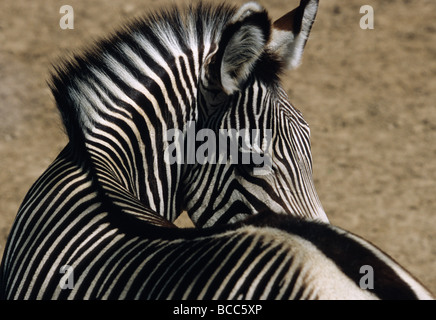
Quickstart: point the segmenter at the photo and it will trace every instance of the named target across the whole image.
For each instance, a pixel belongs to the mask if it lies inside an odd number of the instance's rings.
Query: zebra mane
[[[79,82],[94,77],[92,70],[106,71],[107,67],[101,59],[106,55],[111,55],[123,62],[128,60],[120,51],[120,46],[126,44],[135,49],[135,53],[139,54],[146,64],[150,63],[150,57],[158,53],[164,61],[173,61],[178,58],[177,54],[189,53],[195,51],[202,54],[197,58],[200,66],[211,47],[217,44],[225,28],[235,13],[237,8],[233,5],[225,4],[215,5],[200,3],[184,8],[174,5],[168,8],[149,13],[140,18],[136,18],[127,23],[118,31],[100,40],[80,53],[75,53],[69,60],[61,60],[59,64],[53,66],[51,78],[48,83],[54,97],[67,133],[70,139],[77,141],[83,135],[82,130],[83,122],[80,118],[81,109],[80,102],[81,89],[78,85]],[[260,57],[258,62],[254,67],[253,74],[267,82],[277,80],[283,71],[283,64],[273,53],[266,51]],[[143,39],[153,46],[146,50],[140,49],[137,42],[138,38]],[[198,77],[199,70],[190,70]]]

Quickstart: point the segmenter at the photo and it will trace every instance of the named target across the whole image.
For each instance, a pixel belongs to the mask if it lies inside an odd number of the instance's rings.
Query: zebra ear
[[[241,84],[247,79],[252,71],[255,64],[263,52],[270,35],[271,23],[266,12],[263,7],[254,2],[250,2],[243,5],[234,15],[224,30],[216,52],[213,57],[209,70],[213,76],[218,78],[223,91],[229,95],[240,89]]]
[[[269,51],[273,52],[282,59],[287,69],[295,69],[301,62],[303,51],[317,13],[318,7],[318,0],[301,0],[299,7],[291,11],[273,23],[271,39],[267,46]]]

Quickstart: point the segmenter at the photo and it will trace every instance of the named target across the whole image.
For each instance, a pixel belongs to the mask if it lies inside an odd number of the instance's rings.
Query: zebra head
[[[302,0],[299,7],[272,23],[264,9],[256,3],[251,2],[244,5],[232,15],[217,43],[212,45],[201,69],[199,109],[203,127],[212,129],[219,136],[227,134],[226,141],[230,147],[217,138],[218,151],[216,155],[217,163],[205,163],[197,165],[190,173],[186,187],[187,212],[198,226],[208,226],[218,223],[233,222],[260,211],[269,210],[328,222],[313,183],[309,128],[299,111],[292,106],[279,81],[280,72],[285,69],[294,69],[299,65],[305,45],[317,12],[318,0]],[[236,144],[237,153],[231,153]]]

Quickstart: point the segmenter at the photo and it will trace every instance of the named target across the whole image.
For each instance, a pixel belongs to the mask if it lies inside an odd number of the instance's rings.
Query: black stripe
[[[255,217],[263,225],[262,219],[267,219],[268,225],[275,224],[284,230],[308,240],[329,258],[359,287],[359,282],[363,275],[360,272],[360,268],[364,265],[370,265],[374,271],[374,289],[370,291],[382,299],[404,299],[408,300],[417,299],[416,295],[413,291],[395,272],[391,267],[381,260],[371,251],[349,237],[346,232],[342,234],[329,225],[325,224],[272,214],[262,214]]]

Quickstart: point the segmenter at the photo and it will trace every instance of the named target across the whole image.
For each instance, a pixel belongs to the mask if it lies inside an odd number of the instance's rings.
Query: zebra
[[[302,0],[300,6],[272,24],[265,10],[257,4],[249,3],[241,7],[198,5],[182,13],[178,8],[158,13],[139,20],[58,68],[51,84],[70,142],[31,188],[23,201],[8,239],[0,271],[0,299],[255,299],[380,297],[385,298],[430,298],[429,293],[394,262],[366,242],[329,225],[313,186],[308,126],[298,111],[292,107],[277,79],[283,67],[295,68],[298,64],[317,10],[317,1]],[[272,162],[272,172],[254,177],[250,164],[210,165],[165,163],[163,154],[168,142],[163,137],[168,128],[187,129],[186,124],[193,119],[203,128],[224,128],[232,124],[230,116],[242,110],[253,110],[256,117],[246,111],[246,125],[259,126],[285,120],[286,125],[273,127],[273,145],[279,148]],[[374,267],[387,281],[376,280],[373,294],[357,288],[356,276],[346,269],[348,260]],[[176,229],[172,222],[186,208],[203,229]],[[65,269],[73,270],[75,280],[72,287],[62,285]],[[329,244],[336,244],[336,251],[328,253]],[[206,205],[212,199],[220,205]],[[199,181],[208,181],[209,185],[198,185]],[[349,253],[351,242],[356,249]]]
[[[272,25],[266,11],[258,4],[250,2],[238,9],[224,5],[214,7],[200,4],[181,13],[181,9],[169,9],[135,22],[111,38],[101,42],[82,56],[58,68],[52,84],[52,89],[64,121],[72,147],[78,146],[77,154],[82,154],[84,144],[104,193],[123,210],[142,219],[144,207],[169,221],[174,221],[184,209],[198,227],[211,226],[217,223],[233,223],[250,215],[268,209],[327,222],[328,220],[315,189],[312,176],[309,128],[300,112],[291,106],[277,76],[283,67],[296,68],[317,11],[317,1],[302,1],[299,7]],[[171,142],[166,137],[168,130],[178,130],[186,140],[189,122],[195,122],[197,132],[204,128],[211,128],[213,132],[223,129],[257,129],[264,139],[264,132],[272,129],[271,150],[248,150],[249,153],[269,154],[272,163],[270,174],[252,176],[250,165],[228,161],[223,164],[205,163],[168,163],[164,156]],[[284,19],[296,24],[295,30],[283,31]],[[197,183],[211,180],[211,195],[202,194],[208,189]],[[242,157],[244,152],[238,150],[238,155]],[[256,95],[257,101],[249,100]],[[106,188],[107,180],[112,183]]]

